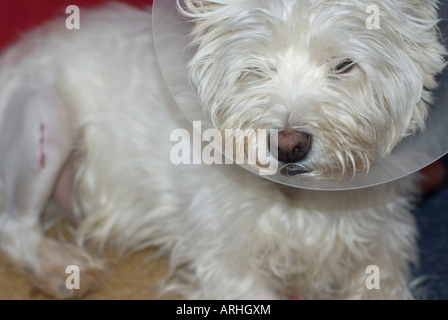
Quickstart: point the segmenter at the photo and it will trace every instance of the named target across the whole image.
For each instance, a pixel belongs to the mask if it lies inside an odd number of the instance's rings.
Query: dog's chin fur
[[[418,176],[414,175],[395,182],[354,191],[322,192],[289,188],[267,181],[235,165],[172,165],[170,134],[174,129],[192,127],[180,114],[159,72],[151,36],[151,14],[124,5],[114,4],[83,11],[81,30],[66,31],[64,19],[55,20],[34,31],[4,53],[0,61],[0,170],[3,187],[3,203],[0,216],[0,249],[18,267],[30,270],[35,287],[57,297],[72,297],[86,293],[100,278],[104,266],[83,250],[86,243],[102,248],[111,245],[126,253],[155,245],[170,258],[170,269],[160,292],[175,292],[187,298],[289,298],[412,298],[409,267],[417,262],[416,231],[412,208],[418,197]],[[184,16],[195,21],[191,44],[197,51],[187,68],[207,116],[217,129],[299,129],[313,135],[313,145],[302,165],[319,180],[367,169],[377,159],[388,155],[399,140],[423,128],[437,74],[444,66],[443,51],[436,34],[436,2],[431,0],[337,1],[248,0],[240,1],[184,0],[181,5]],[[78,220],[74,245],[63,245],[42,236],[38,219],[55,186],[54,198]],[[65,289],[65,267],[76,264],[85,280],[82,291]],[[381,11],[380,30],[370,30],[365,27],[367,5],[377,4]],[[376,265],[380,271],[380,289],[367,289],[367,266]],[[345,59],[350,59],[356,64],[348,73],[337,73],[334,68]],[[10,150],[10,141],[16,137],[25,147]]]

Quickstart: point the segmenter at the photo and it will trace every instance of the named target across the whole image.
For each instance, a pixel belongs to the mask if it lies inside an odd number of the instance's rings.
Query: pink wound
[[[45,125],[43,124],[41,124],[40,129],[40,142],[39,140],[40,151],[39,164],[41,169],[45,168],[45,161],[46,159],[44,147],[45,141],[44,137],[45,129]]]

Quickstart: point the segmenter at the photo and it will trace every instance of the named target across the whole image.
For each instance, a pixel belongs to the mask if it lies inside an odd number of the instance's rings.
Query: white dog
[[[66,298],[81,296],[98,284],[104,265],[85,248],[112,246],[124,252],[155,246],[170,257],[169,281],[163,287],[187,298],[287,298],[295,295],[302,299],[329,298],[411,298],[410,266],[417,258],[415,222],[411,210],[418,193],[418,177],[413,176],[383,185],[352,191],[315,191],[286,187],[262,178],[235,165],[173,165],[170,160],[170,133],[177,128],[192,128],[179,112],[160,75],[151,37],[151,13],[115,3],[92,10],[81,11],[81,29],[67,31],[64,18],[53,21],[32,32],[4,53],[0,61],[0,170],[3,194],[0,218],[0,250],[13,264],[30,272],[34,285],[49,295]],[[402,138],[423,129],[437,74],[444,68],[444,49],[438,41],[435,0],[182,0],[183,15],[195,22],[191,42],[197,50],[188,67],[189,75],[201,101],[204,114],[217,129],[278,129],[278,158],[285,175],[315,179],[335,179],[368,169],[376,160],[386,157]],[[42,234],[41,214],[52,199],[77,223],[74,244],[61,243]],[[68,265],[77,265],[81,272],[81,288],[76,290],[65,287]],[[379,29],[366,27],[368,5],[376,5],[381,14]],[[371,264],[379,271],[378,288],[367,285]]]

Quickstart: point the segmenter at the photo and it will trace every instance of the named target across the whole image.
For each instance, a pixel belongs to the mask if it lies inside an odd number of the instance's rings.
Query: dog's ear
[[[411,135],[425,128],[425,124],[428,112],[428,107],[433,101],[432,92],[437,86],[436,75],[440,73],[445,66],[446,51],[440,41],[440,34],[437,26],[438,20],[438,1],[434,0],[364,0],[366,5],[375,4],[380,13],[378,28],[374,33],[378,33],[378,39],[383,39],[386,47],[389,42],[394,48],[394,52],[401,53],[394,58],[394,69],[399,71],[398,76],[407,81],[401,83],[403,92],[407,91],[410,98],[409,104],[415,105],[409,118],[405,117],[409,122],[404,124],[406,131],[403,135]],[[378,56],[382,56],[382,52],[388,52],[382,47],[378,47]],[[391,105],[396,105],[390,100]]]
[[[231,2],[230,0],[178,0],[178,5],[186,14],[196,16],[209,13],[219,9]]]
[[[210,41],[205,36],[220,27],[226,25],[221,22],[234,14],[234,11],[228,10],[232,5],[233,0],[177,0],[177,7],[180,13],[190,22],[194,23],[191,34],[191,40],[190,45],[197,45],[204,41],[205,42]]]
[[[407,130],[408,134],[412,134],[416,131],[425,127],[424,123],[426,119],[428,104],[432,104],[433,100],[431,91],[437,87],[436,75],[440,73],[446,65],[445,61],[447,52],[440,40],[441,36],[437,24],[439,20],[438,15],[438,0],[409,0],[407,1],[399,1],[398,4],[401,5],[404,16],[401,22],[402,26],[401,33],[403,39],[407,44],[407,50],[420,71],[420,75],[422,83],[422,93],[420,101],[417,104]]]

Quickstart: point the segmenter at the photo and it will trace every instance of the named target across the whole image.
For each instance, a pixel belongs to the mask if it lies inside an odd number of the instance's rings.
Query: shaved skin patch
[[[71,219],[72,207],[72,203],[71,199],[73,178],[73,174],[74,170],[72,161],[69,158],[64,165],[56,181],[52,195],[52,199],[63,209],[63,212],[68,214]]]

